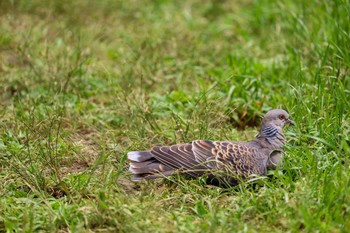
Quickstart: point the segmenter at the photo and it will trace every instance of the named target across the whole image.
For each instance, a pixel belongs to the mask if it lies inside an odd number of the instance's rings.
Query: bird
[[[206,176],[208,183],[212,183],[216,185],[231,186],[236,185],[241,181],[246,180],[250,177],[267,175],[267,170],[275,169],[282,161],[286,139],[283,133],[283,128],[287,125],[296,125],[289,117],[289,115],[284,109],[274,109],[267,112],[263,118],[259,132],[253,140],[244,142],[214,141],[202,139],[183,144],[179,144],[167,146],[155,146],[151,149],[146,151],[132,151],[127,154],[128,159],[130,162],[129,170],[132,175],[131,180],[135,182],[171,176],[177,174],[183,174],[195,178]]]

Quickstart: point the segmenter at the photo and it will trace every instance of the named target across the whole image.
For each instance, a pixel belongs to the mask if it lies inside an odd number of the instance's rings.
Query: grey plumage
[[[129,170],[132,174],[132,181],[139,181],[145,179],[153,179],[165,176],[169,176],[177,172],[188,175],[195,178],[206,174],[210,178],[216,178],[225,180],[232,185],[236,184],[238,180],[247,178],[252,175],[266,175],[268,169],[275,169],[278,164],[280,164],[283,154],[283,147],[286,142],[282,129],[287,124],[295,125],[289,118],[289,114],[280,108],[267,112],[262,121],[262,125],[258,134],[253,140],[246,142],[213,141],[207,140],[196,140],[187,144],[181,144],[169,146],[158,146],[154,147],[149,151],[135,151],[127,153],[130,161],[130,166]]]

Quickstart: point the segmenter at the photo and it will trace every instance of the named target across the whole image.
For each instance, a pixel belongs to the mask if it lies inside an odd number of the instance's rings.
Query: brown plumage
[[[281,109],[276,109],[270,111],[264,116],[259,134],[252,141],[246,142],[213,141],[207,140],[196,140],[187,144],[181,144],[169,146],[158,146],[154,147],[149,151],[136,151],[127,153],[130,161],[130,172],[133,174],[132,181],[139,181],[145,179],[153,179],[171,175],[177,172],[185,174],[195,178],[200,176],[205,175],[212,179],[224,181],[231,185],[237,184],[238,180],[245,179],[252,175],[266,175],[268,169],[274,169],[281,160],[283,153],[283,147],[286,141],[282,131],[283,127],[288,123],[294,125],[294,122],[289,119],[289,114],[285,111]]]

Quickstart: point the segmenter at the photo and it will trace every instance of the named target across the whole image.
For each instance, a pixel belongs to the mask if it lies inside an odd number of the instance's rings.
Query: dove
[[[236,185],[239,181],[248,179],[253,176],[262,176],[267,175],[267,170],[274,169],[282,162],[282,158],[286,141],[283,131],[284,126],[289,125],[296,125],[289,117],[289,115],[284,109],[275,109],[267,112],[263,118],[260,130],[258,134],[253,140],[244,142],[217,141],[205,140],[195,140],[189,143],[166,146],[156,146],[147,151],[130,151],[127,156],[130,163],[129,171],[132,173],[132,181],[139,181],[170,176],[176,174],[184,174],[194,178],[205,176],[212,181],[221,181],[229,185]]]

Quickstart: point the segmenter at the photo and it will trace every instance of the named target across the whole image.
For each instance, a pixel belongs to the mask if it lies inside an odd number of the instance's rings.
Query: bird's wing
[[[207,167],[201,165],[196,159],[193,153],[192,144],[177,144],[179,145],[167,146],[157,146],[152,148],[151,152],[154,158],[166,165],[172,168],[181,170],[185,173],[190,175],[194,177],[197,177],[203,174],[203,170],[208,169]]]
[[[252,174],[258,174],[262,175],[266,174],[266,162],[268,158],[269,153],[264,150],[259,151],[258,149],[241,143],[215,141],[203,140],[197,140],[192,142],[192,149],[195,157],[198,162],[203,164],[207,162],[207,166],[213,169],[215,168],[226,171],[231,171],[236,175],[240,177],[247,177]]]
[[[170,146],[159,146],[152,148],[151,152],[153,157],[165,165],[174,169],[179,169],[183,172],[192,176],[197,177],[203,174],[203,172],[214,169],[218,169],[226,172],[229,171],[240,177],[247,177],[252,174],[257,174],[264,175],[266,172],[266,161],[267,163],[269,153],[264,157],[264,153],[253,147],[239,143],[224,141],[196,140],[188,144],[181,144]]]

